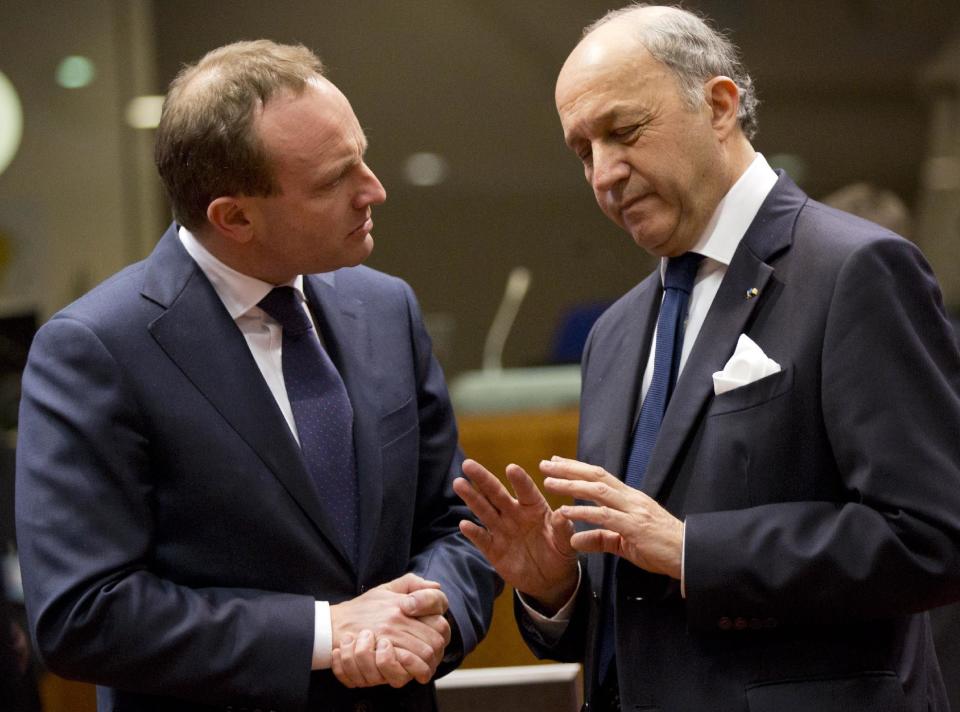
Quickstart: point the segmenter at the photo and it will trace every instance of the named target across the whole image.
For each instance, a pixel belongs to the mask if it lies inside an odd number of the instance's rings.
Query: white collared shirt
[[[702,235],[690,251],[704,255],[706,259],[701,261],[690,297],[678,373],[683,370],[735,252],[766,198],[777,181],[777,176],[761,154],[757,153],[753,161],[721,200]],[[558,640],[569,621],[576,595],[576,590],[567,603],[552,618],[545,617],[530,606],[520,597],[529,617],[543,634],[553,640]],[[655,329],[641,387],[641,398],[645,398],[653,378],[656,337]],[[681,591],[685,594],[684,578],[685,544],[684,540],[681,563]],[[661,283],[665,275],[667,259],[662,257],[660,267]]]
[[[194,235],[181,225],[178,235],[183,246],[207,277],[227,311],[242,333],[257,365],[292,433],[299,443],[298,432],[285,386],[282,369],[282,326],[256,305],[276,286],[239,272],[225,264],[208,251]],[[314,641],[311,669],[324,669],[331,667],[332,651],[332,625],[329,602],[315,600]],[[302,275],[299,275],[286,285],[293,287],[305,312],[313,320],[305,300]],[[314,322],[316,338],[320,338]]]
[[[761,154],[757,153],[753,161],[719,203],[703,234],[690,251],[704,255],[706,259],[700,263],[689,301],[678,374],[682,371],[735,252],[747,230],[776,182],[777,176]],[[653,377],[656,336],[655,330],[642,384],[641,397],[645,397]],[[666,272],[667,258],[661,258],[660,270],[662,283]]]

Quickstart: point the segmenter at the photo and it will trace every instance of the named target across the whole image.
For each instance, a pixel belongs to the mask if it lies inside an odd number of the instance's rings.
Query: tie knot
[[[664,289],[676,289],[681,290],[689,294],[692,290],[698,267],[703,255],[691,252],[687,252],[679,256],[668,259],[664,281]]]
[[[280,323],[285,333],[290,336],[296,336],[308,331],[313,328],[311,321],[299,302],[298,296],[293,287],[287,286],[273,288],[257,305],[273,318]]]

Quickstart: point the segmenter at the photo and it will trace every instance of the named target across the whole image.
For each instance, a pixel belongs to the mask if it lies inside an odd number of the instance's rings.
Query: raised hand
[[[595,502],[597,506],[581,505],[561,507],[557,512],[570,520],[592,524],[601,528],[578,532],[571,538],[571,545],[578,551],[586,553],[599,552],[615,554],[648,571],[680,579],[683,538],[683,523],[646,494],[630,487],[600,467],[556,456],[540,463],[540,470],[545,475],[544,486],[547,491],[558,494]]]
[[[528,474],[516,464],[506,467],[506,475],[516,495],[515,499],[497,478],[479,463],[468,459],[462,464],[465,478],[457,478],[452,487],[482,523],[482,527],[469,520],[460,521],[460,530],[483,554],[506,582],[550,611],[558,610],[573,593],[577,584],[577,554],[570,544],[574,529],[570,521],[552,509]]]

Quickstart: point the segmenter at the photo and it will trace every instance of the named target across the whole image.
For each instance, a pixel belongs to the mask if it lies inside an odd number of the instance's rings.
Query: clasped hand
[[[347,687],[365,687],[384,684],[400,687],[415,679],[424,685],[434,676],[451,636],[450,623],[443,617],[448,607],[448,601],[439,584],[412,574],[406,575],[374,588],[351,600],[330,607],[333,632],[332,671],[339,681]]]
[[[630,487],[602,468],[570,459],[556,457],[540,462],[545,491],[595,503],[591,505],[565,505],[554,511],[527,473],[515,464],[507,467],[506,476],[516,494],[515,499],[497,478],[476,461],[466,460],[463,465],[464,478],[455,479],[454,488],[483,526],[465,520],[460,523],[461,532],[476,545],[506,582],[540,605],[548,613],[554,613],[571,597],[577,585],[576,553],[611,553],[627,559],[640,568],[680,579],[684,524],[646,494]],[[590,524],[596,527],[575,533],[574,521]]]

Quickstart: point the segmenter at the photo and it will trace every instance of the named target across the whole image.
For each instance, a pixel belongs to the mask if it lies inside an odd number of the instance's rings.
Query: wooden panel
[[[96,712],[96,702],[95,687],[90,684],[66,680],[51,674],[47,673],[42,675],[39,684],[39,688],[43,712]]]
[[[475,415],[459,417],[460,441],[467,456],[475,459],[503,479],[506,465],[512,463],[522,466],[541,488],[543,478],[538,469],[538,462],[553,455],[575,457],[578,416],[577,410],[559,411],[514,413],[495,415]],[[464,662],[465,668],[531,664],[539,663],[521,639],[513,614],[513,590],[506,586],[504,591],[495,603],[493,623],[488,636]],[[554,508],[567,500],[548,495],[548,500]]]

